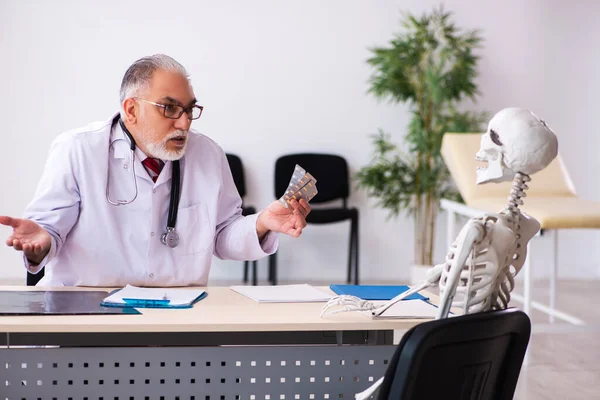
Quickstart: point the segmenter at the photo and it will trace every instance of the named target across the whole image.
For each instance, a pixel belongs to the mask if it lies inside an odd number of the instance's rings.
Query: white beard
[[[151,157],[160,159],[164,161],[172,161],[179,160],[184,155],[188,139],[188,131],[180,130],[176,130],[168,134],[162,141],[156,142],[152,142],[149,138],[154,136],[155,131],[145,120],[143,111],[141,111],[140,116],[143,122],[142,123],[140,135],[140,140],[145,146],[149,154],[146,154]],[[167,149],[167,142],[171,139],[183,136],[185,136],[186,140],[183,147],[179,150],[171,151]]]
[[[168,135],[162,141],[158,142],[150,142],[146,141],[144,136],[144,141],[148,152],[150,153],[149,156],[160,159],[164,161],[172,161],[179,160],[184,154],[187,146],[188,140],[188,131],[176,130]],[[171,139],[182,136],[185,136],[186,139],[184,145],[181,149],[175,150],[168,150],[167,146],[167,142]]]

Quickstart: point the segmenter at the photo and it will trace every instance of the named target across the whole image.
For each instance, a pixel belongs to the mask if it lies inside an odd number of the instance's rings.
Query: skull
[[[556,136],[546,123],[528,110],[514,107],[504,109],[499,112],[490,120],[487,132],[482,136],[480,149],[476,155],[476,160],[487,162],[488,166],[477,169],[477,184],[491,182],[511,181],[514,177],[515,173],[519,172],[527,175],[531,175],[545,168],[556,156],[558,152],[558,142]]]

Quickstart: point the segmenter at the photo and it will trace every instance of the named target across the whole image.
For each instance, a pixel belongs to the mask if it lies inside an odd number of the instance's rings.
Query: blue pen
[[[159,306],[168,305],[171,301],[167,299],[141,299],[123,298],[123,301],[131,305],[148,306]]]

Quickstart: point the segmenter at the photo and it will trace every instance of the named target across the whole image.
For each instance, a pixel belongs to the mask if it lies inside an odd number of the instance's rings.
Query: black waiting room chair
[[[231,170],[235,185],[243,202],[246,191],[244,170],[242,162],[239,156],[227,153],[226,155]],[[247,215],[256,214],[256,209],[252,206],[242,204],[242,215]],[[252,261],[252,284],[257,286],[257,260]],[[244,261],[244,282],[248,282],[248,273],[249,261]]]
[[[359,284],[359,237],[358,233],[359,215],[357,208],[349,208],[347,202],[350,193],[348,165],[345,159],[339,155],[310,153],[287,154],[278,158],[275,164],[275,198],[280,198],[286,191],[296,164],[300,165],[317,180],[318,193],[310,202],[311,206],[323,204],[323,207],[313,207],[311,213],[306,217],[307,224],[327,224],[350,220],[350,228],[347,279],[348,283]],[[277,252],[269,256],[269,279],[273,285],[277,284]]]
[[[403,337],[391,359],[378,395],[378,400],[421,399],[468,400],[509,400],[513,398],[518,379],[530,337],[531,325],[529,317],[522,311],[512,308],[503,310],[470,314],[422,323],[409,330]]]
[[[33,274],[29,272],[27,272],[26,281],[26,285],[29,286],[34,286],[43,278],[45,273],[45,269],[43,267],[37,274]]]

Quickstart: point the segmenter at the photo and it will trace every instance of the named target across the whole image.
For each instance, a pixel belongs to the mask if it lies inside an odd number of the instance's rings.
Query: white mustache
[[[183,137],[187,138],[188,132],[187,130],[177,130],[167,135],[164,140],[165,142],[172,139]]]

